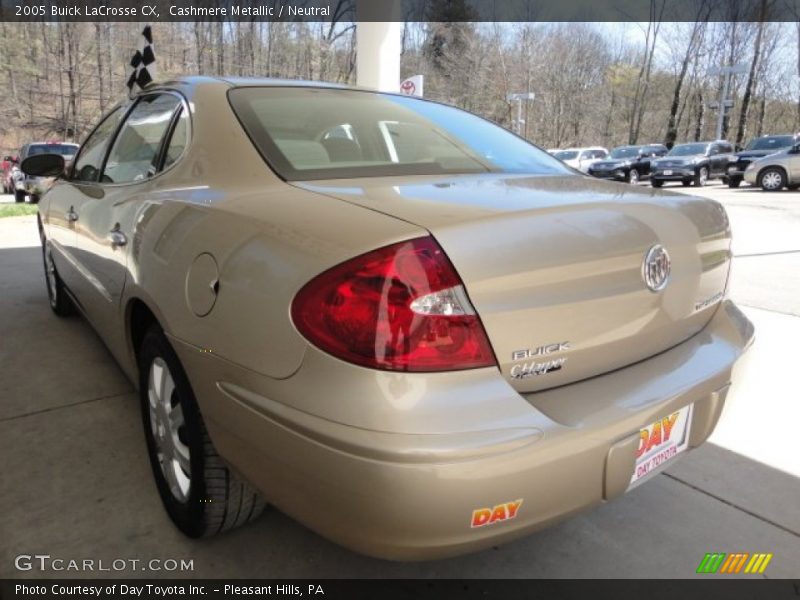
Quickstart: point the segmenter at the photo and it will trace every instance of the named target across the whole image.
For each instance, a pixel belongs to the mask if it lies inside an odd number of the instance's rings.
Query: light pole
[[[714,109],[718,109],[718,114],[715,139],[721,139],[725,115],[728,109],[733,106],[733,102],[728,96],[730,85],[730,80],[732,75],[746,73],[748,70],[748,66],[745,62],[740,64],[728,66],[713,67],[707,71],[708,76],[720,75],[724,76],[723,86],[721,90],[721,94],[718,102],[709,103],[709,108]]]
[[[508,94],[507,99],[508,102],[517,101],[517,117],[513,122],[513,131],[519,135],[523,135],[523,129],[524,121],[522,118],[522,109],[523,101],[533,101],[535,97],[534,92],[529,92],[525,93],[512,93]]]

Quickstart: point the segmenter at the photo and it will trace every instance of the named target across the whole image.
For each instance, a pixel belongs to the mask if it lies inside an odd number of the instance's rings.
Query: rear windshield
[[[28,156],[43,154],[58,154],[65,157],[72,157],[77,153],[78,145],[68,144],[37,144],[29,146]]]
[[[377,176],[476,173],[490,172],[538,174],[565,174],[571,172],[548,154],[498,126],[469,113],[448,106],[408,97],[352,90],[310,88],[244,87],[229,91],[231,105],[258,150],[274,170],[286,180],[310,180]]]

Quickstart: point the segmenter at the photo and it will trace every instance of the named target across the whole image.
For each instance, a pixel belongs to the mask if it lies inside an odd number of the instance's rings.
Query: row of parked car
[[[40,154],[60,154],[66,162],[73,160],[80,146],[73,143],[54,141],[48,142],[34,142],[24,145],[17,156],[5,156],[0,167],[0,183],[4,194],[14,194],[16,203],[27,201],[34,204],[38,202],[40,197],[49,187],[52,182],[52,178],[45,178],[28,176],[19,169],[19,164],[28,157]]]
[[[661,187],[668,182],[679,182],[683,185],[703,186],[710,180],[719,179],[732,188],[739,187],[742,181],[759,186],[766,191],[776,191],[786,187],[793,189],[800,187],[800,134],[764,135],[751,140],[744,150],[735,153],[732,143],[722,140],[677,144],[670,149],[661,144],[628,145],[615,148],[609,152],[603,147],[594,147],[547,150],[553,155],[572,167],[595,177],[635,184],[649,179],[653,187]]]

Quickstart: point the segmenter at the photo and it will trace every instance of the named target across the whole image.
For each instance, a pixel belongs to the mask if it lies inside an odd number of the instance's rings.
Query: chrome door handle
[[[127,238],[124,233],[119,230],[119,226],[118,225],[108,233],[108,239],[113,247],[121,247],[127,245]]]
[[[70,208],[66,213],[66,218],[68,222],[72,223],[77,221],[78,219],[78,214],[74,211],[74,207],[70,207]]]

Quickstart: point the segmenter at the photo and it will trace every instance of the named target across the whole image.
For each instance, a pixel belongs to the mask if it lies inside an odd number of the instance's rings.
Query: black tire
[[[628,174],[626,179],[627,183],[634,185],[638,184],[640,179],[639,172],[635,169],[631,169]]]
[[[728,180],[727,184],[729,188],[738,188],[743,180],[740,178],[729,177]]]
[[[698,169],[695,174],[693,182],[696,187],[704,187],[708,179],[709,172],[707,167],[703,166]]]
[[[42,254],[46,286],[50,307],[55,314],[60,317],[68,317],[73,315],[77,312],[72,300],[66,291],[66,287],[58,274],[55,264],[52,257],[52,250],[50,246],[47,242],[40,228],[40,237],[42,244]]]
[[[138,353],[139,367],[139,387],[144,431],[153,474],[164,506],[174,524],[187,536],[194,538],[214,535],[247,523],[260,515],[266,506],[260,495],[247,483],[238,478],[225,464],[216,451],[209,437],[188,379],[177,356],[159,326],[152,326],[145,334]],[[157,359],[164,362],[174,382],[174,390],[168,400],[174,408],[179,404],[183,412],[184,425],[177,430],[177,437],[188,449],[191,474],[183,472],[190,484],[183,500],[171,489],[159,460],[152,422],[149,387],[151,370]]]
[[[34,205],[39,203],[39,197],[38,195],[30,194],[32,195],[28,195],[27,199],[28,203],[33,204],[35,204]]]
[[[662,187],[664,183],[662,180],[652,179],[651,178],[651,183],[652,187],[656,188],[660,188]]]
[[[26,195],[23,190],[16,189],[14,190],[15,202],[17,203],[21,203],[25,201]]]
[[[759,173],[758,180],[758,184],[765,192],[772,192],[779,191],[786,185],[787,179],[785,171],[778,167],[767,167]]]

